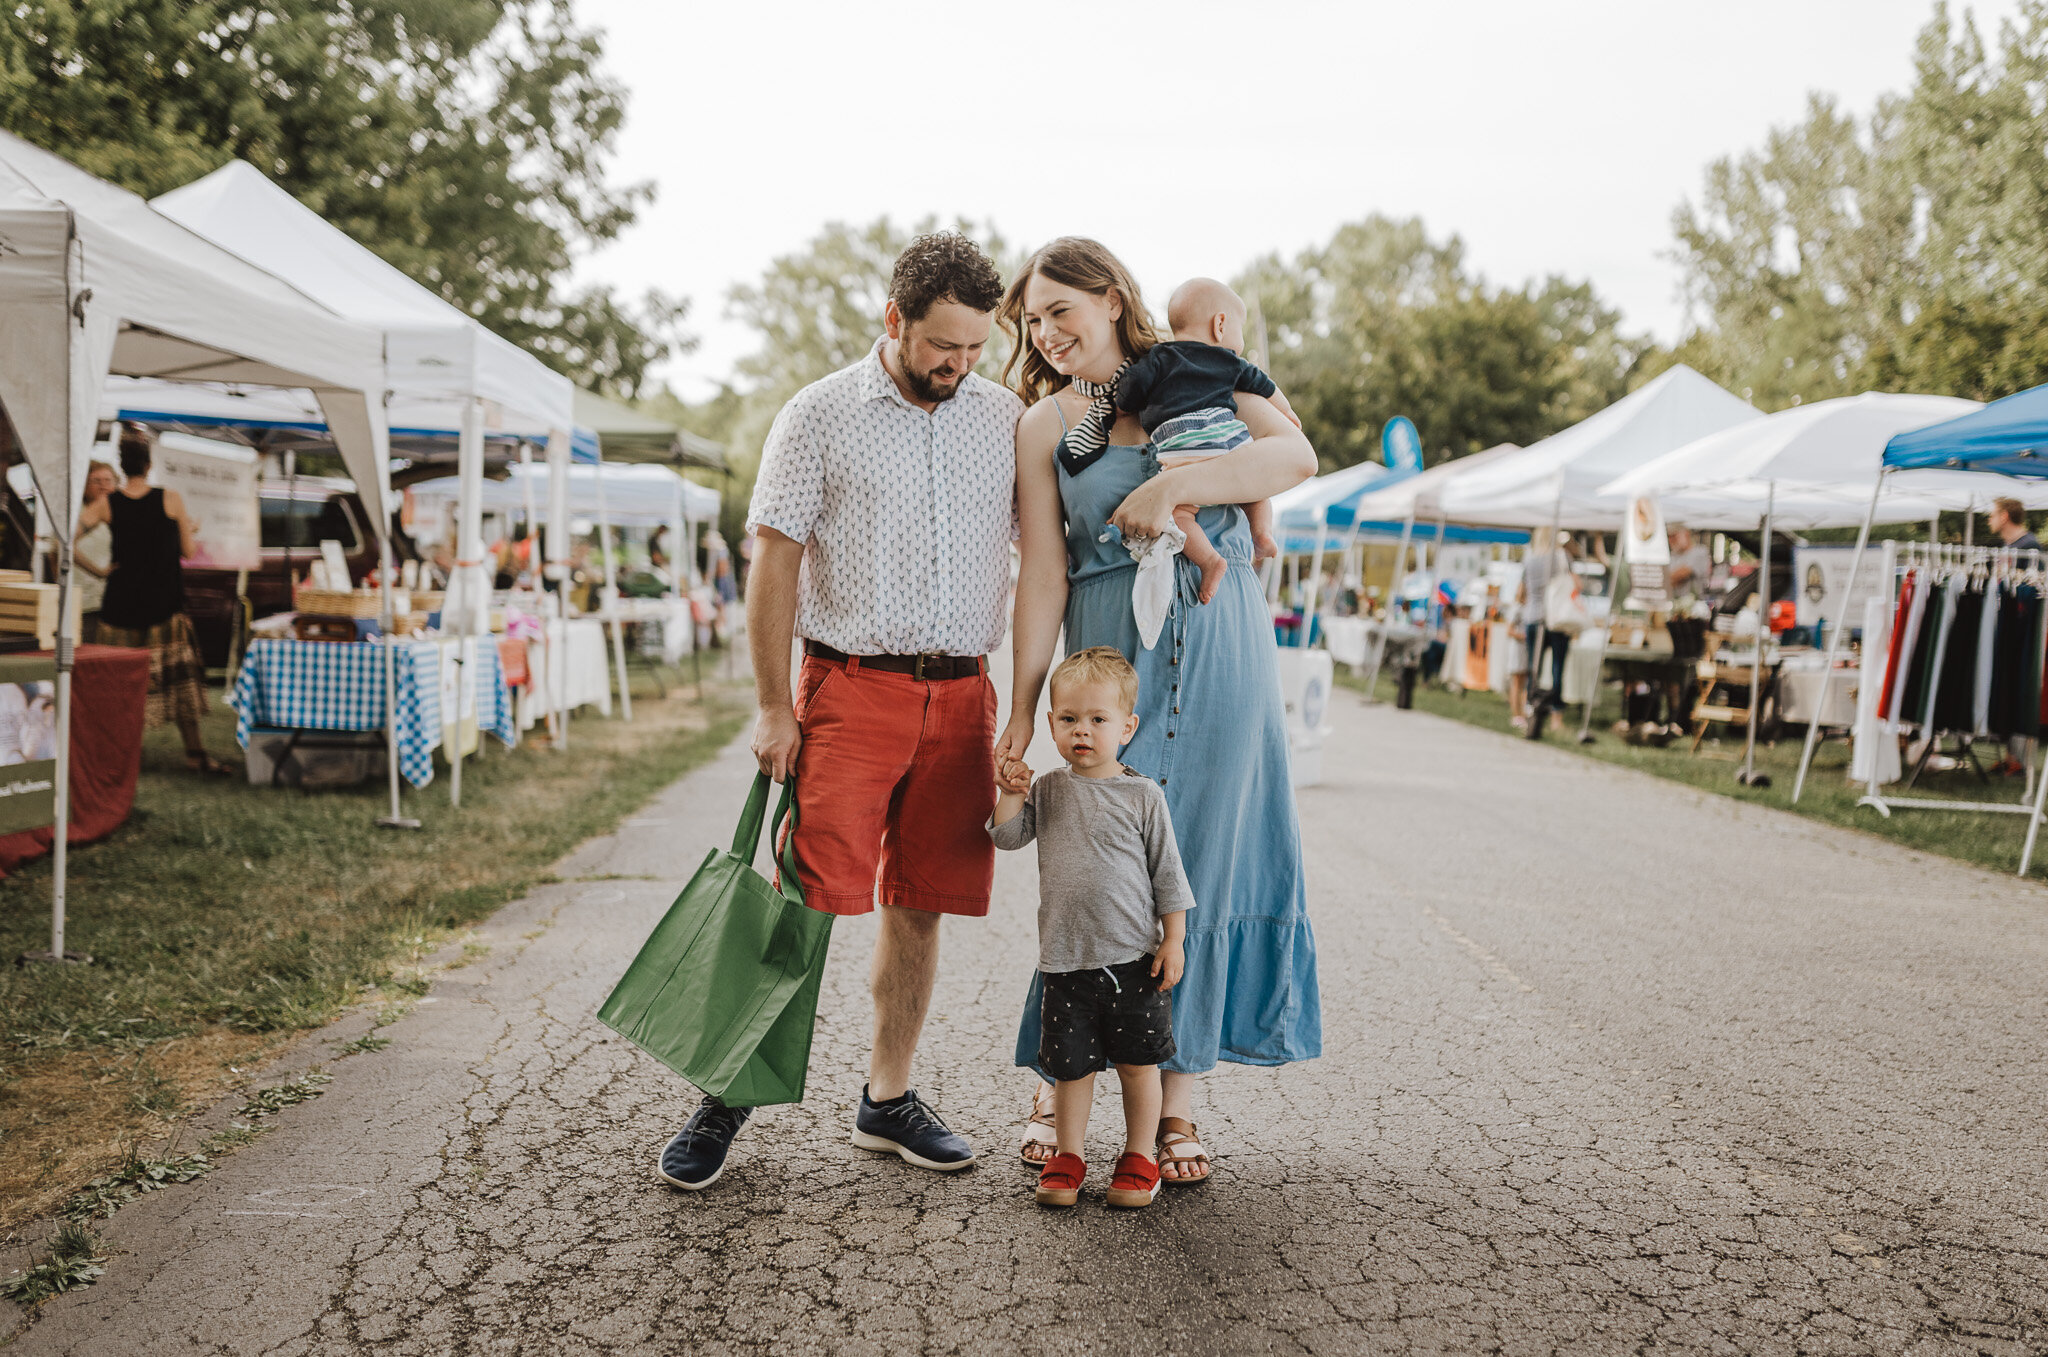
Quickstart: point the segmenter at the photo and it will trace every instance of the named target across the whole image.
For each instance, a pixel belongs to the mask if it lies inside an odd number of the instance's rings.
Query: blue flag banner
[[[1382,459],[1385,466],[1395,472],[1413,474],[1423,471],[1423,453],[1416,425],[1405,416],[1396,416],[1384,426],[1382,437]]]

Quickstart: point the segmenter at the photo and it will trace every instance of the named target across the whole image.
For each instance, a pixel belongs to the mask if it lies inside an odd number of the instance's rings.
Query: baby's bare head
[[[1183,283],[1172,293],[1168,308],[1169,324],[1175,338],[1217,345],[1242,354],[1244,345],[1243,330],[1247,307],[1243,300],[1223,282],[1199,276]]]

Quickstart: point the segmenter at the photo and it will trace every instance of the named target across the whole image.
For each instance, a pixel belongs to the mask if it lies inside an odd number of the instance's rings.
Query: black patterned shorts
[[[1161,991],[1150,971],[1155,959],[1151,955],[1111,968],[1043,974],[1039,1068],[1055,1081],[1077,1080],[1116,1064],[1145,1066],[1161,1064],[1175,1055],[1170,993]]]

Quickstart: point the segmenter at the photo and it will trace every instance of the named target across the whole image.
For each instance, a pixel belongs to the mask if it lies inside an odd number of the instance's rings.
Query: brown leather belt
[[[939,654],[851,656],[817,641],[805,640],[804,647],[806,655],[841,664],[854,663],[860,668],[906,674],[918,679],[936,681],[981,676],[985,671],[983,657]]]

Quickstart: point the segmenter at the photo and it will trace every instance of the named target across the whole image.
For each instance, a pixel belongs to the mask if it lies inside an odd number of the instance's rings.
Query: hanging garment
[[[1920,711],[1920,725],[1929,733],[1942,728],[1938,723],[1936,715],[1946,668],[1950,637],[1954,627],[1958,604],[1965,583],[1959,574],[1948,579],[1937,597],[1939,617],[1931,629],[1934,638],[1924,681],[1923,704]]]
[[[1977,735],[1988,735],[1991,684],[1995,666],[1995,639],[1997,634],[1998,608],[2002,587],[1998,581],[1986,581],[1983,589],[1977,642],[1977,655],[1973,680],[1973,718],[1971,728]]]
[[[1932,675],[1941,634],[1946,602],[1946,581],[1931,576],[1925,580],[1923,613],[1914,638],[1914,649],[1907,667],[1907,685],[1901,705],[1901,719],[1908,725],[1925,725]]]
[[[1931,720],[1936,730],[1968,734],[1975,731],[1974,701],[1976,668],[1983,602],[1982,587],[1959,577],[1945,647],[1945,657],[1938,676],[1938,692]]]
[[[1906,641],[1916,594],[1917,573],[1909,569],[1904,576],[1890,633],[1879,712],[1885,721],[1895,721],[1898,709],[1895,700],[1903,690],[1900,667],[1903,655],[1909,648]]]
[[[2041,611],[2039,593],[2032,585],[2009,586],[2001,601],[1988,724],[1992,735],[2008,738],[2038,733],[2040,722],[2038,714],[2040,667],[2038,631]]]

